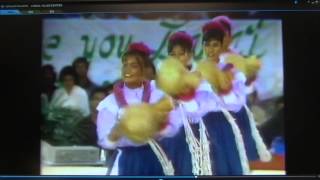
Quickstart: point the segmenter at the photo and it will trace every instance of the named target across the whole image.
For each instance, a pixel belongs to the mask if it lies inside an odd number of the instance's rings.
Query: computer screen
[[[82,176],[114,178],[118,177],[135,178],[139,177],[188,178],[229,176],[238,177],[269,175],[315,175],[319,171],[315,165],[316,151],[312,146],[314,130],[310,129],[316,118],[316,54],[319,26],[319,3],[315,1],[295,1],[278,2],[273,1],[251,2],[234,1],[198,2],[137,2],[133,1],[95,2],[82,1],[13,3],[9,2],[1,4],[0,19],[3,28],[1,32],[3,59],[4,99],[6,103],[2,110],[6,117],[4,128],[4,146],[12,150],[4,151],[3,175]]]

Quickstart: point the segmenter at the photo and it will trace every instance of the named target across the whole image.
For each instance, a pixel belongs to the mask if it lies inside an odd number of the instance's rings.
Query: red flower
[[[186,32],[182,31],[178,31],[180,32],[177,32],[171,35],[169,39],[169,43],[172,43],[177,41],[181,41],[186,42],[189,46],[193,48],[194,46],[194,40],[192,36]]]
[[[226,30],[225,33],[229,35],[230,36],[231,36],[232,24],[232,23],[229,17],[222,15],[220,16],[218,16],[212,19],[213,22],[217,22],[221,24],[224,28]]]
[[[128,47],[128,51],[135,51],[145,54],[146,56],[150,56],[151,55],[153,51],[145,44],[142,42],[138,42],[140,43],[134,43],[130,44],[129,49]]]
[[[226,33],[226,29],[218,22],[214,21],[211,21],[207,23],[203,26],[202,31],[204,34],[210,31],[215,30],[219,30],[225,33]]]
[[[193,89],[189,91],[188,92],[177,96],[176,98],[183,101],[189,101],[193,99],[195,97],[196,93],[195,89]]]

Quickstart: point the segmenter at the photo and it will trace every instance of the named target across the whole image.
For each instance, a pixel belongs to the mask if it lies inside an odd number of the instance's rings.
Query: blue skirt
[[[123,151],[119,158],[118,169],[120,177],[121,176],[164,176],[163,170],[161,164],[149,145],[143,145],[145,146],[133,147],[127,147],[119,148]]]
[[[208,112],[203,118],[204,123],[207,129],[209,135],[210,147],[210,156],[214,174],[217,175],[242,175],[243,173],[239,154],[236,143],[234,134],[231,126],[226,118],[222,112]]]
[[[242,107],[240,111],[236,113],[232,112],[230,113],[236,118],[236,122],[239,127],[242,134],[247,156],[249,161],[254,161],[259,159],[259,157],[256,146],[256,143],[252,135],[252,133],[250,125],[249,117],[246,111],[245,107]]]
[[[168,157],[172,162],[175,171],[175,175],[179,176],[184,176],[193,175],[192,170],[192,160],[188,145],[186,141],[186,139],[184,127],[181,127],[179,131],[174,137],[167,138],[161,139],[160,143]],[[195,128],[194,124],[190,127]],[[198,131],[196,129],[194,132]]]

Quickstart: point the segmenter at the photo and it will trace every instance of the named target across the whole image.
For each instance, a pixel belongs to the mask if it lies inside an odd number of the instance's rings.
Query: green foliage
[[[92,124],[88,118],[84,118],[78,110],[71,109],[67,108],[56,107],[54,108],[50,108],[45,116],[45,120],[44,125],[41,129],[42,138],[48,142],[53,145],[64,146],[77,145],[81,145],[86,144],[88,137],[88,133],[90,137],[90,132]]]

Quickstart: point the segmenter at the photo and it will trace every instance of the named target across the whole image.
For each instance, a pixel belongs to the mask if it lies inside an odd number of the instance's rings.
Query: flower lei
[[[126,100],[123,91],[124,83],[125,82],[121,81],[117,83],[116,83],[113,88],[113,91],[115,95],[116,100],[119,106],[120,107],[124,107],[128,105],[127,101]],[[143,88],[144,86],[143,92],[142,101],[146,103],[148,103],[150,99],[151,94],[151,90],[150,83],[149,81],[144,81],[143,84]]]

